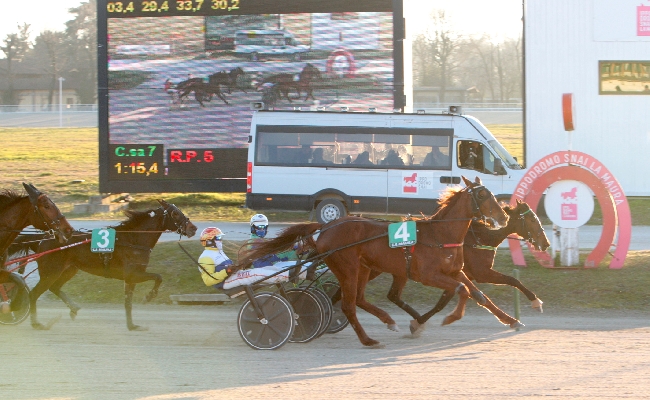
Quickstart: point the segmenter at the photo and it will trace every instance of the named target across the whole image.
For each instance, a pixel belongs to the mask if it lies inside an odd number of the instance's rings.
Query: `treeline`
[[[0,86],[0,105],[18,105],[20,100],[15,84],[17,78],[28,76],[48,78],[49,104],[56,103],[55,98],[58,88],[59,76],[73,83],[81,104],[93,104],[97,100],[97,51],[96,0],[86,0],[77,7],[69,9],[71,19],[65,23],[65,31],[43,31],[31,42],[30,37],[30,27],[28,23],[18,24],[16,32],[8,34],[2,41],[0,48],[5,58],[0,60],[0,79],[7,80],[5,84]]]
[[[522,98],[523,75],[522,68],[522,38],[496,38],[487,34],[480,37],[465,36],[455,27],[449,15],[443,10],[435,10],[431,17],[431,25],[413,40],[413,75],[415,87],[439,87],[439,101],[444,104],[446,92],[453,88],[466,89],[474,88],[472,99],[479,101],[506,102]]]

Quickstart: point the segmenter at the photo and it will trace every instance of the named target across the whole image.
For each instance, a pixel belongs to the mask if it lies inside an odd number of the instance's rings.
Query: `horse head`
[[[499,229],[506,226],[509,218],[507,214],[499,204],[494,196],[482,183],[479,177],[476,177],[475,182],[472,182],[464,176],[461,176],[466,186],[467,192],[471,194],[473,203],[474,218],[480,218],[488,229],[493,230]]]
[[[537,251],[545,251],[550,245],[549,241],[538,217],[533,211],[527,203],[517,199],[515,207],[510,209],[511,211],[507,213],[510,215],[511,221],[516,223],[515,228],[515,233],[522,237],[532,245]],[[521,220],[521,224],[517,222]]]
[[[61,213],[57,206],[51,200],[48,196],[42,193],[31,184],[22,183],[29,197],[30,202],[34,209],[34,212],[30,214],[29,223],[36,228],[44,231],[48,231],[56,236],[61,244],[66,243],[72,236],[74,229],[68,222],[66,218]]]
[[[170,204],[162,199],[158,201],[164,210],[165,216],[170,217],[165,219],[165,223],[164,227],[166,230],[175,231],[189,238],[196,234],[197,228],[190,220],[189,218],[184,215],[180,209],[173,204]]]

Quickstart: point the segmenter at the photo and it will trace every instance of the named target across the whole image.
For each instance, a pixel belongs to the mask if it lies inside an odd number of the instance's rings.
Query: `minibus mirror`
[[[501,159],[496,158],[494,161],[494,170],[496,175],[507,175],[507,173],[504,167]]]

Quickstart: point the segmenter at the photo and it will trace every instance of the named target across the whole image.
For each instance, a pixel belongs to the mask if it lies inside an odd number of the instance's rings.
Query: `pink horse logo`
[[[569,199],[574,199],[578,196],[576,195],[577,191],[577,187],[573,187],[570,191],[566,192],[562,192],[561,195],[564,200]]]
[[[417,173],[413,173],[410,177],[405,177],[403,178],[405,183],[416,183]]]

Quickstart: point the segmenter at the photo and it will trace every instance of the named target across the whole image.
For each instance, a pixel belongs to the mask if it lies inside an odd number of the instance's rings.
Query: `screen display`
[[[373,108],[380,112],[391,112],[403,104],[400,43],[395,39],[396,21],[402,22],[402,2],[390,0],[347,1],[333,0],[326,2],[312,0],[285,2],[258,0],[206,0],[98,1],[100,129],[100,192],[245,191],[247,148],[253,106],[268,109],[310,109],[364,111]]]

